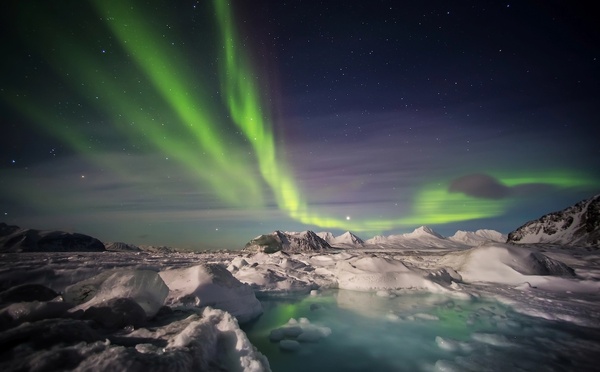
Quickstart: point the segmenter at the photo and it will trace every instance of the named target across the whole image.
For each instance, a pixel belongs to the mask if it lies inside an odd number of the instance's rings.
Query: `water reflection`
[[[322,293],[318,296],[294,295],[261,297],[265,312],[256,322],[244,327],[250,339],[269,359],[273,371],[367,371],[504,370],[571,370],[577,368],[586,370],[595,369],[595,357],[599,349],[600,332],[593,329],[584,329],[575,325],[527,317],[513,312],[510,308],[495,301],[475,298],[467,300],[438,294],[408,292],[397,295],[339,290]],[[300,342],[292,352],[280,347],[280,339],[270,341],[269,336],[272,331],[285,325],[292,318],[297,321],[304,318],[313,326],[330,328],[331,334],[312,342]]]

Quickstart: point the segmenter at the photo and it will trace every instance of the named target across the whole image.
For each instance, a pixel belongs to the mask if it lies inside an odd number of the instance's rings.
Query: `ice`
[[[423,313],[418,313],[413,315],[414,318],[417,319],[429,321],[435,321],[439,320],[439,317],[436,316],[431,314]]]
[[[209,306],[224,310],[235,316],[242,323],[254,319],[262,313],[262,308],[252,289],[238,280],[223,266],[218,264],[203,264],[184,269],[166,270],[159,273],[170,290],[167,300],[168,305],[176,305]]]
[[[562,263],[551,259],[539,253],[531,251],[523,247],[516,247],[512,245],[496,243],[490,243],[465,251],[449,254],[442,258],[439,263],[449,266],[460,273],[462,280],[469,282],[488,282],[518,285],[531,280],[532,276],[553,275],[562,275],[573,276],[572,270]]]
[[[510,342],[505,336],[496,334],[484,333],[473,333],[472,338],[476,341],[490,345],[502,347],[506,347],[515,346],[515,344]]]
[[[595,357],[600,350],[600,314],[597,310],[600,299],[600,270],[595,270],[600,256],[581,247],[513,245],[487,241],[474,248],[419,230],[413,247],[388,242],[382,247],[368,245],[325,252],[304,251],[251,254],[247,252],[167,253],[130,252],[21,254],[1,256],[0,267],[0,346],[5,352],[0,360],[0,367],[9,370],[73,370],[78,369],[185,370],[206,368],[206,362],[223,370],[269,370],[264,355],[268,355],[275,370],[297,371],[304,370],[488,370],[589,370],[596,367]],[[236,325],[241,321],[248,338]],[[284,344],[297,352],[283,352]]]
[[[83,319],[89,319],[99,323],[102,327],[110,329],[123,328],[128,326],[137,327],[144,325],[147,319],[147,315],[145,311],[137,302],[130,298],[111,298],[88,308],[84,311]]]
[[[303,317],[298,320],[294,318],[289,319],[285,325],[271,330],[268,337],[271,342],[278,342],[281,350],[294,351],[300,349],[300,343],[316,343],[331,334],[331,329],[327,327],[321,326],[311,323],[309,319],[305,317]]]
[[[439,372],[461,372],[465,370],[462,367],[455,363],[451,361],[447,360],[440,360],[436,361],[434,371]]]
[[[112,299],[125,298],[129,298],[136,302],[144,311],[148,318],[152,318],[158,311],[163,304],[169,292],[169,289],[161,278],[156,272],[148,270],[119,270],[114,272],[100,275],[87,281],[73,285],[66,290],[66,301],[73,299],[73,303],[79,300],[86,300],[86,302],[74,308],[73,310],[86,310],[93,306],[99,306]],[[87,290],[95,294],[89,299],[85,294]]]
[[[301,345],[298,341],[285,339],[286,340],[282,340],[279,342],[279,346],[282,350],[291,351],[295,351],[299,350]]]
[[[0,329],[7,328],[25,322],[31,322],[44,319],[57,318],[63,317],[72,306],[71,304],[60,302],[48,302],[33,301],[29,302],[20,302],[11,304],[1,310],[0,311]]]
[[[474,350],[473,346],[467,342],[459,341],[454,339],[448,338],[443,338],[439,336],[436,336],[435,341],[439,348],[447,351],[454,352],[458,352],[469,353]]]
[[[236,320],[229,313],[208,307],[204,309],[201,319],[191,321],[176,337],[170,340],[167,349],[187,348],[198,351],[193,354],[199,363],[205,363],[200,370],[208,370],[208,361],[218,358],[226,371],[263,371],[268,370],[268,362],[249,341],[244,333],[239,328]]]
[[[49,301],[57,297],[59,295],[55,291],[41,284],[25,284],[10,288],[0,294],[0,303],[24,302],[35,301]]]

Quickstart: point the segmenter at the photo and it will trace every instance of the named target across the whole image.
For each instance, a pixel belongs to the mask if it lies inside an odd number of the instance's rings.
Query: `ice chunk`
[[[469,343],[447,338],[443,338],[439,336],[436,336],[435,341],[439,348],[447,351],[454,352],[460,351],[465,352],[472,352],[473,348]]]
[[[275,329],[270,332],[269,339],[273,342],[279,342],[287,340],[294,340],[300,342],[316,342],[325,337],[329,336],[331,333],[331,328],[319,326],[311,323],[309,319],[303,317],[298,320],[291,318],[286,325]]]
[[[293,338],[298,337],[301,333],[302,335],[303,329],[299,326],[289,326],[281,328],[283,331],[285,337],[289,337]]]
[[[434,370],[434,371],[439,372],[461,372],[465,369],[460,367],[460,366],[453,362],[448,360],[439,360],[435,363]]]
[[[167,300],[168,305],[185,305],[191,297],[198,301],[192,301],[199,306],[209,306],[229,312],[237,318],[240,323],[246,322],[253,319],[262,314],[262,307],[250,286],[239,282],[223,265],[213,264],[204,264],[188,268],[163,271],[159,273],[166,283],[170,290]]]
[[[458,342],[456,340],[446,339],[443,338],[439,336],[436,336],[435,341],[439,348],[445,350],[453,352],[458,350],[459,348]]]
[[[490,345],[502,347],[514,346],[514,344],[509,341],[504,335],[488,333],[474,333],[470,336],[476,341]]]
[[[316,342],[320,340],[320,339],[324,337],[323,334],[320,329],[316,328],[308,328],[303,331],[296,339],[297,341],[302,342]]]
[[[394,322],[401,320],[399,319],[401,318],[397,315],[393,313],[387,313],[385,316],[387,320]]]
[[[129,298],[135,301],[144,311],[149,319],[155,315],[163,304],[169,292],[169,289],[161,278],[156,272],[149,270],[121,270],[113,272],[103,280],[106,275],[102,275],[98,278],[87,281],[85,285],[81,286],[76,284],[69,293],[83,293],[80,291],[90,283],[95,284],[100,281],[94,296],[88,301],[72,309],[72,311],[81,309],[86,310],[91,307],[101,304],[109,300],[119,298]]]
[[[380,290],[376,292],[376,295],[380,297],[390,297],[390,292],[386,290]]]
[[[89,356],[78,365],[76,371],[156,371],[202,371],[265,372],[270,371],[269,362],[250,343],[245,335],[239,328],[235,319],[229,314],[220,310],[206,308],[201,315],[196,315],[149,330],[140,329],[127,336],[137,340],[142,333],[146,339],[156,338],[158,344],[166,344],[165,348],[146,343],[130,347],[115,346],[111,347],[96,347],[95,353]]]
[[[278,342],[284,339],[286,335],[285,334],[284,329],[280,328],[278,328],[270,331],[269,337],[270,341],[274,342]]]
[[[426,313],[416,313],[418,314],[414,314],[414,317],[418,319],[424,320],[435,321],[439,320],[439,317],[435,315]]]
[[[31,302],[23,302],[13,303],[0,311],[0,319],[5,320],[13,326],[23,322],[31,322],[43,319],[56,318],[62,317],[72,305],[62,302],[45,302],[33,301]]]
[[[59,295],[53,290],[40,284],[25,284],[23,285],[15,286],[1,293],[0,294],[0,303],[30,302],[35,301],[50,301]]]
[[[138,327],[143,325],[146,321],[146,314],[143,308],[137,302],[130,298],[113,298],[92,306],[85,311],[83,318],[94,320],[106,328],[112,329],[121,328],[128,326]]]
[[[279,346],[282,350],[289,351],[296,351],[300,348],[300,344],[298,341],[285,339],[287,340],[282,340],[279,342]]]

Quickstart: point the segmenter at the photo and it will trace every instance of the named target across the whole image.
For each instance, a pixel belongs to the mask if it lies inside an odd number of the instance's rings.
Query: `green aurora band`
[[[403,217],[387,219],[347,219],[343,216],[329,216],[311,208],[304,198],[281,149],[277,146],[269,113],[264,104],[258,79],[247,50],[238,38],[231,7],[228,1],[213,0],[220,39],[219,62],[220,101],[212,97],[204,88],[203,77],[194,73],[191,63],[155,31],[151,17],[128,1],[93,0],[95,8],[122,49],[133,63],[123,67],[124,72],[116,79],[109,66],[76,46],[83,42],[75,35],[64,32],[50,19],[38,14],[35,21],[53,31],[44,34],[44,40],[25,40],[39,48],[58,74],[70,73],[64,79],[89,105],[110,118],[110,125],[132,143],[150,150],[157,150],[175,161],[196,177],[200,188],[208,188],[222,201],[237,208],[257,208],[265,205],[264,185],[267,185],[281,211],[303,224],[326,228],[378,232],[420,224],[440,224],[499,216],[518,201],[514,198],[496,200],[476,198],[448,191],[451,179],[440,179],[426,183],[413,197],[412,211]],[[15,99],[4,94],[4,98],[33,122],[78,152],[127,179],[129,170],[102,159],[83,133],[78,132],[75,120],[55,117],[54,108],[43,104],[41,98]],[[569,171],[540,172],[536,174],[521,172],[487,172],[508,187],[530,184],[544,184],[559,188],[577,187],[598,184],[597,180]],[[128,90],[141,82],[151,87],[145,95],[132,97]],[[232,138],[223,127],[230,124],[236,125],[243,137]],[[89,86],[101,88],[101,98],[90,93]],[[222,107],[215,109],[215,103]]]

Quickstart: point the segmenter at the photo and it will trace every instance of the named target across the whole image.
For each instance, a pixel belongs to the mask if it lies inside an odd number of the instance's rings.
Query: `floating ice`
[[[473,333],[472,336],[473,340],[490,345],[495,346],[504,347],[515,346],[515,344],[509,341],[504,335],[488,333]]]
[[[284,339],[286,340],[282,340],[279,342],[279,346],[282,350],[289,351],[296,351],[301,348],[299,347],[301,346],[299,342],[294,340]]]
[[[324,327],[312,324],[308,318],[303,317],[298,320],[291,318],[284,326],[271,330],[269,336],[270,341],[275,342],[279,342],[280,348],[291,351],[297,350],[300,346],[300,343],[314,343],[331,334],[331,329],[327,327]]]

